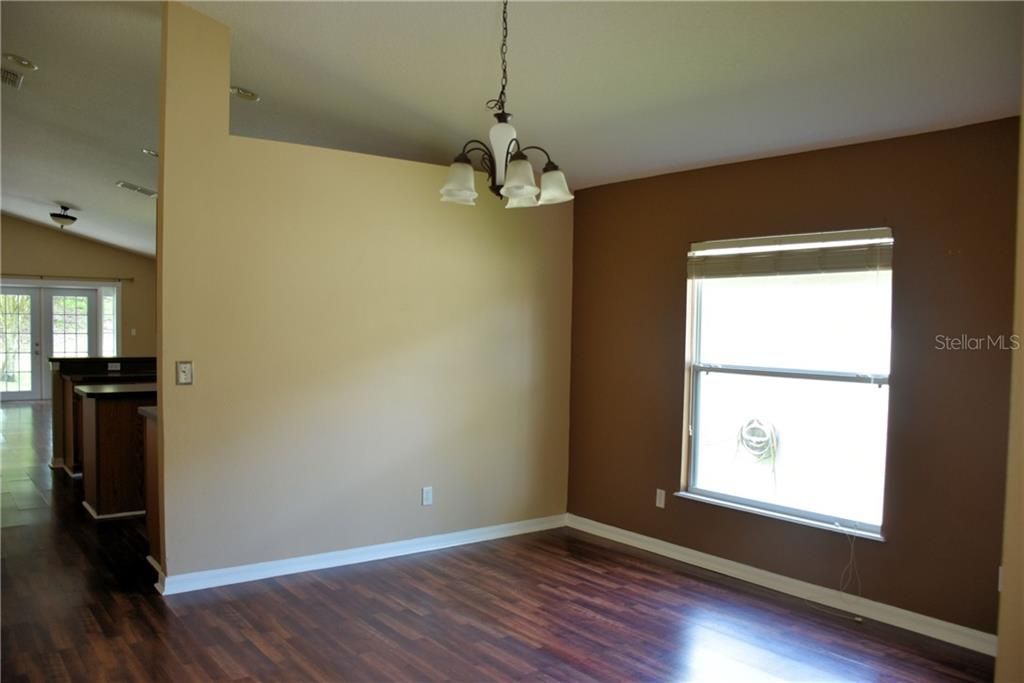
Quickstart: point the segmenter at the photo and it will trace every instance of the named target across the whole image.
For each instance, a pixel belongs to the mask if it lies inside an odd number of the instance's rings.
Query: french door
[[[43,379],[43,366],[40,329],[40,290],[33,288],[1,287],[0,292],[0,399],[5,400],[29,400],[41,398]]]
[[[2,321],[2,366],[0,370],[0,388],[4,400],[33,400],[50,398],[49,365],[49,357],[82,357],[99,355],[100,342],[99,313],[97,291],[93,289],[77,289],[62,287],[40,288],[4,286],[0,300],[0,317]]]

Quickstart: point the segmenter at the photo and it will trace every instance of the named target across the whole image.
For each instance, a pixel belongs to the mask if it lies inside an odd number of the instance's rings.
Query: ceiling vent
[[[24,80],[24,76],[22,74],[6,68],[2,68],[2,81],[4,86],[9,86],[15,89],[20,89]]]
[[[119,187],[142,195],[148,198],[152,198],[157,196],[157,192],[153,190],[126,181],[120,180],[115,183]]]

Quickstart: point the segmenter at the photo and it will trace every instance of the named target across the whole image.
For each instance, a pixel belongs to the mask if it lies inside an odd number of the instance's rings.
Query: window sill
[[[677,497],[697,501],[775,519],[794,523],[810,527],[879,542],[885,542],[885,538],[879,533],[841,526],[837,523],[829,523],[774,511],[686,491],[680,491],[673,494]]]

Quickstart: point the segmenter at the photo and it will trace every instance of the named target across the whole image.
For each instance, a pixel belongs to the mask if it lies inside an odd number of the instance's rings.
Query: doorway
[[[4,284],[0,289],[0,392],[4,401],[50,399],[49,358],[55,357],[116,356],[118,343],[118,286],[58,286],[36,287]]]

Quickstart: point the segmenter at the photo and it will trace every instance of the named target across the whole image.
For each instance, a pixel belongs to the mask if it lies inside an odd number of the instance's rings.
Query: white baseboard
[[[162,574],[156,588],[164,595],[168,595],[322,569],[371,561],[412,554],[562,527],[566,526],[566,514],[558,514],[553,516],[472,529],[344,550],[238,566],[166,576]]]
[[[996,636],[924,615],[777,574],[571,514],[558,514],[553,516],[313,555],[168,576],[153,558],[147,558],[158,572],[157,589],[163,596],[280,576],[401,556],[567,526],[597,536],[748,582],[757,585],[993,656],[996,652]]]
[[[86,501],[81,502],[85,508],[94,519],[99,520],[120,519],[132,517],[145,516],[145,510],[131,511],[121,513],[105,514],[101,515]]]
[[[587,533],[745,581],[750,583],[924,635],[992,656],[996,654],[996,635],[962,626],[899,608],[802,581],[708,554],[574,515],[566,514],[567,526]]]

